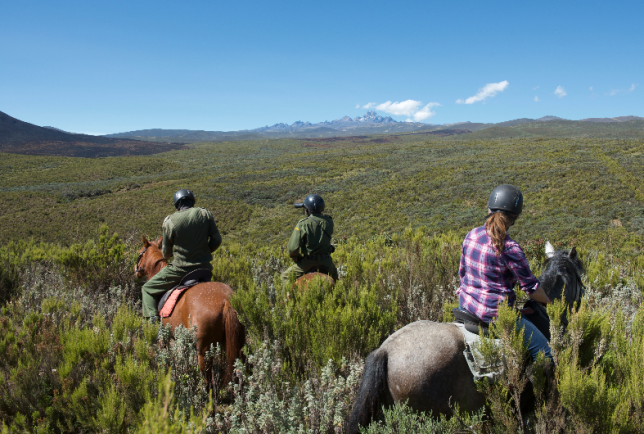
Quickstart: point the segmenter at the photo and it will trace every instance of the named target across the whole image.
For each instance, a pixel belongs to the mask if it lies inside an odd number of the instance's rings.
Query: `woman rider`
[[[519,244],[508,236],[507,232],[522,212],[523,196],[519,189],[507,184],[496,187],[492,192],[488,201],[488,215],[485,225],[471,230],[464,239],[459,272],[460,277],[459,300],[459,307],[466,310],[487,324],[498,315],[498,305],[505,300],[511,307],[517,298],[513,289],[517,281],[522,290],[531,298],[544,305],[550,302],[539,281],[532,273],[524,253]],[[534,361],[539,351],[543,351],[546,357],[553,361],[548,341],[542,333],[528,320],[521,314],[518,321],[518,326],[524,329],[524,340]]]

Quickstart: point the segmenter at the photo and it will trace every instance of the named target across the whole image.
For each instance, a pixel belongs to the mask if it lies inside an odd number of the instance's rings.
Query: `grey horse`
[[[399,401],[406,401],[413,410],[452,415],[451,405],[457,403],[460,409],[470,412],[478,410],[485,405],[485,397],[476,390],[472,374],[463,355],[465,344],[462,334],[454,324],[428,321],[417,321],[400,329],[393,334],[377,349],[367,357],[364,373],[348,427],[349,434],[357,433],[360,426],[365,426],[382,415],[382,406],[390,406]],[[582,266],[575,249],[556,251],[547,243],[545,269],[539,279],[549,299],[558,299],[564,296],[569,306],[580,300],[584,288],[580,276]],[[540,329],[548,330],[549,322],[545,310],[533,314],[541,319]]]

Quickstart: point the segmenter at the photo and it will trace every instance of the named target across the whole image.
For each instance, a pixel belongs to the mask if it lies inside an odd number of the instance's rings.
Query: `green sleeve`
[[[222,243],[222,237],[217,227],[211,212],[206,210],[207,213],[209,229],[209,240],[208,245],[211,253],[218,249]]]
[[[163,223],[163,234],[162,249],[163,257],[167,259],[173,256],[174,241],[172,232],[173,228],[173,223],[170,217],[171,216],[167,216]]]
[[[288,245],[289,256],[295,260],[299,259],[302,256],[300,252],[300,248],[302,244],[302,239],[303,235],[300,226],[299,221],[290,238]]]

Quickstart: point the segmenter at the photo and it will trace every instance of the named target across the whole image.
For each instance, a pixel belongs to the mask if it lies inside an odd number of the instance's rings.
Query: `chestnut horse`
[[[170,317],[162,318],[162,325],[170,324],[173,331],[179,324],[187,328],[196,325],[196,342],[199,368],[207,383],[217,386],[211,383],[214,376],[211,366],[206,366],[205,354],[210,347],[218,344],[226,351],[227,361],[227,367],[223,380],[223,384],[227,384],[231,380],[235,360],[242,357],[241,350],[245,343],[245,328],[239,321],[236,312],[230,304],[229,299],[233,291],[228,285],[217,282],[202,282],[185,290],[175,307]],[[163,258],[161,247],[162,238],[156,241],[149,241],[143,236],[143,247],[140,252],[135,269],[135,276],[139,278],[148,275],[148,280],[167,265],[167,260]]]
[[[312,281],[316,278],[320,278],[332,288],[335,284],[335,280],[329,275],[325,273],[316,271],[314,272],[310,272],[303,275],[296,280],[293,285],[293,289],[297,288],[304,289],[308,286],[308,283]]]

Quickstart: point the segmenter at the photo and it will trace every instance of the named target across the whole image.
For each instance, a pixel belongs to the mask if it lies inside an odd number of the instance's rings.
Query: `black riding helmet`
[[[305,207],[310,213],[319,213],[323,212],[325,208],[325,204],[323,198],[316,194],[309,194],[305,199],[303,203],[296,203],[293,205],[297,208]]]
[[[185,203],[189,201],[194,205],[196,201],[194,194],[190,190],[186,189],[181,189],[174,194],[174,205],[176,209],[180,208],[181,203]]]
[[[494,212],[505,211],[517,215],[522,214],[523,198],[521,191],[516,186],[506,184],[496,187],[491,193],[488,202],[488,208]]]

